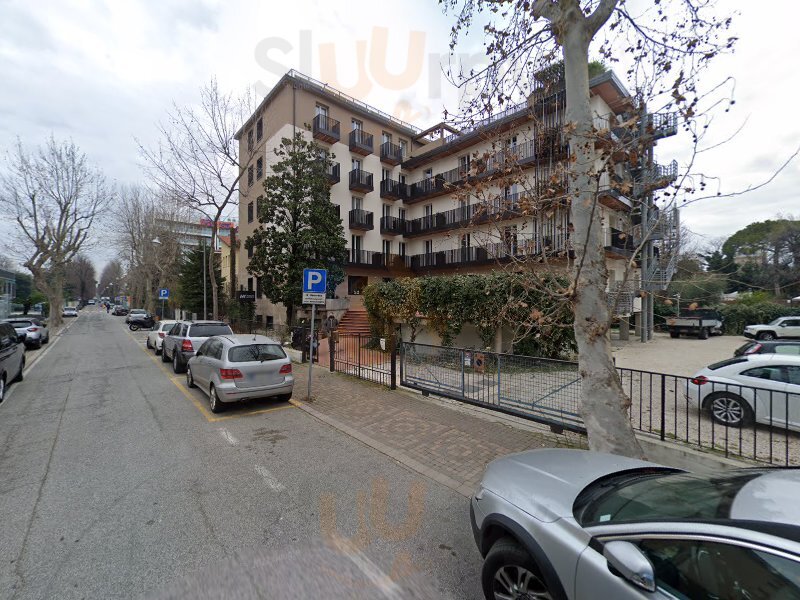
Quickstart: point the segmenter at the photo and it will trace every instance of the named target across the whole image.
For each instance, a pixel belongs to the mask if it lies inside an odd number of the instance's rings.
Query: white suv
[[[793,317],[780,317],[765,325],[749,325],[745,327],[744,332],[745,337],[768,341],[780,338],[790,338],[795,337],[800,338],[800,317]]]

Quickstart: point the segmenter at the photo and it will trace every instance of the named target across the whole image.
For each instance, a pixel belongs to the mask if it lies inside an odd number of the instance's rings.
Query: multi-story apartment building
[[[334,157],[330,173],[331,201],[339,207],[349,250],[345,279],[326,308],[337,315],[360,304],[360,291],[371,281],[405,275],[484,271],[520,261],[542,264],[542,268],[566,268],[571,260],[569,209],[558,197],[563,178],[556,166],[569,155],[562,132],[565,92],[535,93],[528,100],[459,130],[441,123],[424,131],[292,70],[279,81],[238,133],[242,156],[255,147],[254,159],[242,180],[240,195],[240,237],[244,241],[258,225],[256,202],[280,141],[301,130]],[[611,297],[618,314],[628,315],[640,309],[635,291],[666,287],[675,265],[672,256],[677,247],[677,220],[658,213],[652,201],[652,192],[675,178],[677,165],[662,167],[650,161],[633,170],[619,166],[613,175],[602,174],[597,195],[603,218]],[[610,142],[645,136],[650,149],[658,138],[675,133],[675,120],[671,116],[646,115],[638,131],[617,126],[635,108],[634,101],[611,71],[591,79],[591,105],[599,128]],[[641,269],[622,283],[626,267],[645,230],[652,233],[642,252]],[[286,318],[283,308],[272,305],[258,295],[256,314],[280,323]],[[237,263],[240,286],[258,291],[258,283],[247,271],[249,256],[243,249]],[[550,193],[555,200],[544,210],[529,210],[527,199]]]

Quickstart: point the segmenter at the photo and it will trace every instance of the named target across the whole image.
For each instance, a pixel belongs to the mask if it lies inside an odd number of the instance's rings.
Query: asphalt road
[[[480,559],[471,537],[466,498],[415,473],[288,404],[250,403],[217,416],[208,412],[205,397],[144,349],[144,333],[131,334],[122,320],[88,307],[15,387],[0,409],[0,597],[5,598],[199,598],[479,598]]]

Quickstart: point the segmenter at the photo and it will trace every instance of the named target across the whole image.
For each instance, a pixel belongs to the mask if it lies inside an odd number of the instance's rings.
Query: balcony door
[[[391,217],[392,215],[392,205],[388,204],[383,204],[382,207],[382,216],[385,217]]]
[[[351,262],[357,264],[365,262],[362,255],[363,253],[363,236],[359,235],[351,235]]]
[[[322,106],[324,105],[317,104],[316,107],[316,115],[321,116],[323,117],[323,121],[327,119],[329,115],[329,110],[327,106]]]
[[[362,168],[362,161],[359,159],[353,158],[351,163],[352,167],[352,170],[356,170],[360,171]]]
[[[354,210],[363,210],[363,198],[355,196],[351,196],[351,209]]]

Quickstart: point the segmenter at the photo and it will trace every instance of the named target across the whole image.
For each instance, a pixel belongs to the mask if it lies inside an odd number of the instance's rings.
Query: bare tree
[[[78,253],[74,258],[65,265],[65,281],[68,288],[82,300],[86,300],[95,296],[96,292],[96,271],[94,266],[90,259],[83,253]]]
[[[643,456],[627,414],[630,404],[613,364],[609,334],[610,321],[603,233],[597,193],[604,175],[613,172],[615,151],[597,153],[598,142],[608,141],[610,124],[598,122],[590,107],[589,66],[590,47],[603,59],[616,62],[630,55],[635,57],[625,71],[641,106],[658,98],[663,106],[679,112],[695,143],[699,138],[697,122],[704,96],[696,87],[698,73],[720,52],[731,47],[734,40],[725,36],[731,19],[716,19],[713,2],[689,0],[643,6],[634,14],[623,0],[440,0],[447,7],[456,11],[456,22],[452,29],[451,48],[456,46],[460,37],[476,22],[483,24],[488,66],[458,75],[459,83],[475,90],[474,99],[463,109],[465,120],[473,120],[510,104],[517,97],[529,98],[543,87],[546,97],[551,80],[542,76],[562,57],[561,78],[565,91],[565,115],[559,128],[569,150],[551,179],[565,182],[564,205],[569,207],[570,241],[575,252],[570,286],[561,292],[574,308],[574,329],[579,352],[579,366],[582,379],[582,414],[592,449],[633,456]],[[636,148],[628,148],[625,159],[649,167],[653,157],[636,153]],[[636,182],[619,182],[621,190]]]
[[[124,270],[119,260],[111,260],[103,269],[100,276],[98,287],[98,292],[101,297],[107,296],[113,299],[117,296],[121,288],[124,277]]]
[[[16,252],[25,267],[32,273],[35,286],[47,296],[50,307],[51,324],[55,326],[61,323],[61,308],[63,301],[64,267],[83,249],[89,246],[91,228],[111,199],[112,193],[100,171],[90,166],[85,156],[73,142],[57,142],[52,136],[44,146],[31,153],[27,152],[19,140],[13,153],[9,153],[7,166],[0,178],[0,204],[14,216],[16,227]]]
[[[160,144],[156,150],[148,149],[140,144],[140,152],[149,170],[155,175],[156,183],[166,194],[184,201],[189,207],[199,210],[212,221],[212,248],[217,240],[218,222],[229,206],[235,203],[240,180],[255,155],[255,145],[248,146],[244,155],[240,156],[236,133],[251,115],[254,108],[250,93],[238,96],[220,91],[216,78],[212,79],[200,92],[200,103],[198,107],[181,107],[174,104],[168,118],[168,124],[160,126]],[[219,302],[214,259],[208,263],[208,273],[211,284],[213,319],[219,317]]]

